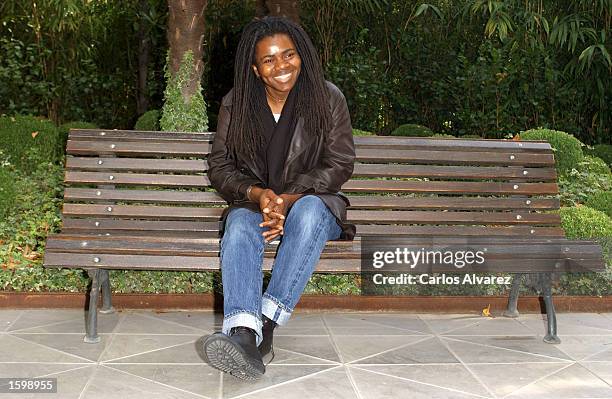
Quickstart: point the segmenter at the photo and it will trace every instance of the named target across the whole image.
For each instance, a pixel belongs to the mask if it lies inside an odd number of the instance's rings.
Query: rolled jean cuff
[[[228,316],[224,317],[222,331],[223,334],[229,335],[230,330],[235,327],[242,326],[247,327],[253,329],[256,333],[256,344],[258,347],[262,340],[262,322],[260,318],[251,313],[247,312],[238,312]]]
[[[262,299],[262,314],[274,321],[281,326],[286,325],[290,317],[291,317],[292,311],[290,310],[274,297],[264,292]]]

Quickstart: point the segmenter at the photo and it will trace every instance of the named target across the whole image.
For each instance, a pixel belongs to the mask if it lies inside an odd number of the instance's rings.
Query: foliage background
[[[531,1],[439,0],[426,3],[398,0],[310,0],[301,2],[301,21],[319,50],[328,77],[346,93],[355,128],[387,134],[401,124],[412,123],[423,125],[437,132],[458,135],[476,134],[491,138],[503,138],[507,133],[542,127],[570,132],[586,144],[610,143],[611,66],[610,25],[612,14],[612,0],[543,0]],[[103,128],[132,128],[138,116],[135,111],[139,29],[144,27],[153,49],[149,61],[147,88],[150,109],[162,109],[163,101],[167,6],[165,0],[149,0],[146,11],[139,7],[140,0],[111,1],[43,0],[35,2],[5,0],[0,7],[0,114],[28,114],[46,116],[58,124],[73,120],[89,121]],[[204,100],[209,106],[210,129],[213,130],[220,99],[232,86],[233,57],[241,29],[255,14],[255,0],[210,0],[206,9]]]
[[[579,154],[575,141],[551,136],[568,161],[560,167],[561,204],[573,210],[588,205],[601,211],[563,211],[564,227],[578,238],[591,231],[610,231],[609,204],[612,176],[601,164],[612,159],[611,141],[610,34],[612,0],[546,0],[530,1],[438,0],[425,3],[396,0],[303,0],[301,20],[319,50],[327,77],[345,92],[357,134],[449,134],[462,137],[502,138],[537,127],[570,133],[583,143]],[[58,270],[41,268],[46,236],[60,227],[63,151],[68,127],[133,128],[139,116],[136,111],[138,49],[137,34],[143,27],[152,45],[146,88],[150,112],[145,125],[155,130],[164,104],[167,6],[165,0],[146,0],[148,7],[143,11],[142,0],[109,1],[41,0],[34,2],[7,0],[0,3],[0,213],[0,290],[31,291],[85,291],[89,279],[79,270]],[[209,0],[206,12],[203,91],[210,131],[214,130],[219,100],[233,85],[233,59],[242,26],[255,15],[255,0]],[[180,273],[115,271],[110,274],[116,292],[208,292],[221,288],[218,273]],[[612,243],[601,236],[609,271],[598,275],[566,275],[557,283],[557,291],[564,294],[612,295]],[[359,292],[358,275],[314,275],[306,289],[306,293],[354,294]],[[508,287],[498,286],[465,288],[438,286],[434,290],[417,286],[408,295],[464,294],[487,295],[504,293]],[[586,221],[597,226],[581,233]]]

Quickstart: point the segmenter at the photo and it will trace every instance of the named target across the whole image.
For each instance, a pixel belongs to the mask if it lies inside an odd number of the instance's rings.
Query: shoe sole
[[[246,355],[230,338],[223,334],[215,334],[207,339],[204,344],[204,352],[208,362],[213,367],[227,373],[237,378],[244,380],[256,380],[262,377],[265,371],[262,362],[261,366],[248,360]]]

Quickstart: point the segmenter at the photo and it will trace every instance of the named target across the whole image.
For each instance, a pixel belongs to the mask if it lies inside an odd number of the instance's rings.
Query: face
[[[268,92],[280,98],[285,98],[296,83],[301,69],[301,59],[291,38],[286,34],[276,34],[272,36],[262,38],[256,45],[255,52],[255,63],[252,67],[255,73],[262,81],[265,85]]]

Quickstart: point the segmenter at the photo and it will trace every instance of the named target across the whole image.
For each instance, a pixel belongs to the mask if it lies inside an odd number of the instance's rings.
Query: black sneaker
[[[258,348],[263,360],[265,364],[269,364],[273,360],[274,356],[273,341],[273,333],[274,329],[278,324],[264,315],[262,315],[263,326],[262,331],[263,338]]]
[[[204,343],[204,352],[207,362],[213,367],[243,380],[255,380],[261,378],[265,371],[265,367],[260,354],[256,345],[256,335],[255,331],[247,327],[239,326],[231,329],[229,335],[221,333],[216,333],[210,336]]]

